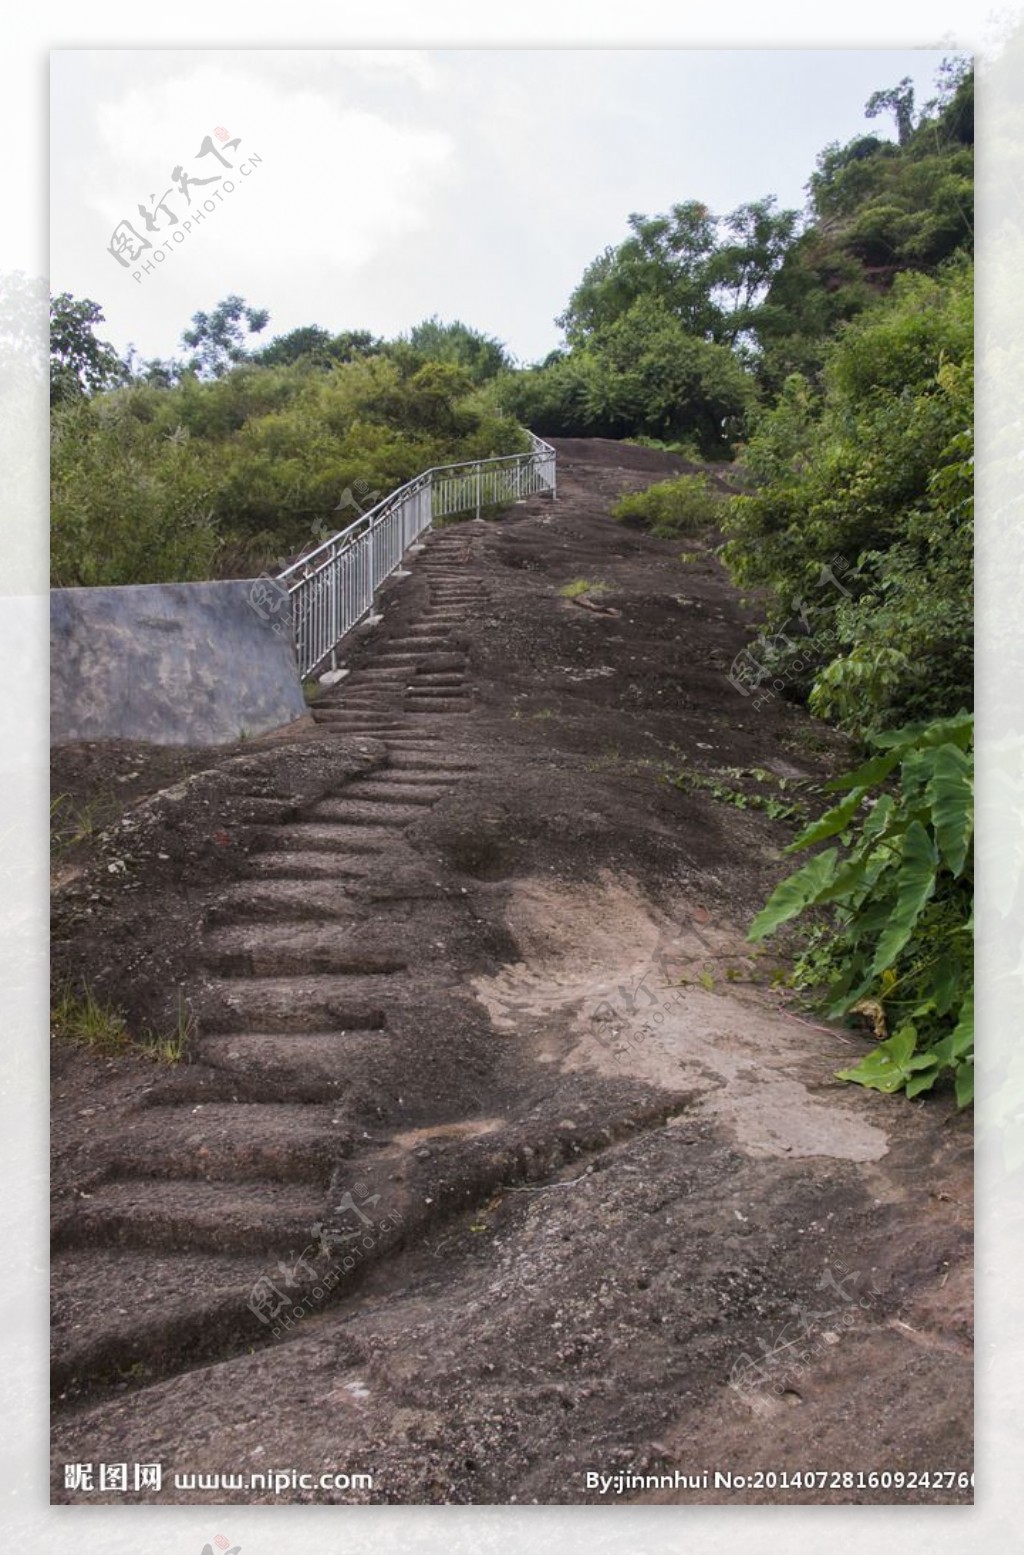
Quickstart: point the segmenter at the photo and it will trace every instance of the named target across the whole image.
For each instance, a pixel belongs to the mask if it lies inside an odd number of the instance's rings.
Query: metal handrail
[[[529,432],[530,452],[433,467],[414,477],[346,527],[281,571],[275,581],[288,592],[300,676],[307,679],[329,660],[334,667],[339,642],[371,610],[376,590],[399,566],[408,548],[439,518],[503,503],[544,492],[556,495],[556,452],[549,444]]]

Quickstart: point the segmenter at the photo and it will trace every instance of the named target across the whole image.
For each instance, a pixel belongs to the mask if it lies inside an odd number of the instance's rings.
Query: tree
[[[712,283],[707,264],[716,247],[716,219],[702,202],[692,201],[674,205],[668,214],[650,217],[634,213],[627,220],[632,235],[616,248],[609,247],[588,266],[564,313],[556,319],[572,346],[582,345],[620,318],[641,298],[653,298],[664,304],[692,333],[714,339],[721,315],[711,297]]]
[[[327,330],[319,326],[312,325],[297,328],[275,339],[256,354],[254,359],[263,365],[285,365],[304,358],[324,366],[330,361],[331,336]]]
[[[899,144],[902,148],[909,143],[914,127],[914,90],[911,78],[905,76],[896,87],[877,91],[869,98],[865,108],[865,117],[874,118],[884,111],[891,111],[895,116]]]
[[[759,307],[793,243],[799,219],[796,210],[776,211],[776,197],[769,196],[761,200],[743,204],[723,219],[727,240],[718,246],[708,262],[708,276],[723,316],[715,338],[722,343],[731,344],[756,329]]]
[[[269,311],[249,307],[239,295],[231,294],[219,303],[211,313],[197,312],[192,316],[192,328],[182,332],[182,343],[195,352],[185,366],[201,378],[220,377],[232,366],[251,359],[251,354],[246,348],[247,336],[258,333],[264,329],[270,318]]]
[[[588,343],[536,367],[504,378],[499,385],[499,400],[521,420],[543,435],[621,437],[644,435],[664,440],[692,442],[709,457],[728,455],[754,397],[754,383],[734,351],[689,332],[662,299],[642,295],[621,316],[594,333]]]
[[[485,335],[458,320],[445,324],[435,315],[415,326],[410,332],[409,342],[413,349],[432,362],[442,363],[463,369],[475,384],[492,379],[511,365],[504,345],[496,339]]]
[[[144,385],[157,388],[169,388],[180,382],[182,376],[187,370],[185,364],[175,358],[143,358],[133,343],[129,343],[124,360],[127,381],[135,385]]]
[[[126,381],[129,372],[113,346],[96,338],[94,328],[105,321],[100,305],[89,299],[75,299],[68,291],[50,299],[50,382],[52,403],[65,403],[105,389],[115,387]]]
[[[833,142],[822,150],[808,185],[812,219],[788,249],[756,313],[754,329],[760,350],[755,366],[761,388],[775,395],[791,371],[819,376],[829,342],[836,329],[876,304],[906,270],[937,274],[946,263],[973,249],[973,70],[968,59],[947,60],[939,72],[938,91],[902,145],[873,135],[859,135],[843,146]],[[873,97],[876,112],[902,89]]]
[[[724,217],[715,217],[704,204],[694,201],[673,205],[668,214],[649,217],[633,213],[629,218],[631,236],[616,248],[608,248],[588,266],[564,313],[557,320],[572,347],[591,343],[642,299],[653,299],[675,317],[689,334],[717,344],[732,344],[754,327],[758,305],[794,238],[799,217],[795,210],[777,210],[774,195],[761,200],[746,203]]]
[[[276,366],[304,360],[321,367],[328,367],[379,353],[383,343],[366,330],[346,331],[333,336],[325,329],[315,325],[299,327],[275,339],[252,358],[262,365]]]
[[[646,435],[665,440],[691,439],[708,458],[727,455],[753,399],[753,384],[733,351],[690,332],[664,303],[649,297],[640,300],[595,339],[592,349],[596,370],[588,393],[589,406],[607,436]]]
[[[843,147],[833,141],[818,154],[815,172],[811,176],[808,186],[813,213],[821,223],[852,215],[863,202],[877,192],[885,180],[885,162],[899,157],[899,150],[892,143],[872,135],[856,137]]]

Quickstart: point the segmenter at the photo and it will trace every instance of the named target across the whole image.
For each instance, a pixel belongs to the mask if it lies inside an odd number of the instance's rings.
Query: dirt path
[[[315,705],[316,728],[195,759],[172,789],[155,792],[167,762],[140,748],[64,752],[59,784],[127,781],[124,814],[62,874],[55,915],[55,962],[158,1029],[183,999],[195,1018],[194,1062],[177,1066],[58,1050],[55,1068],[55,1500],[218,1502],[970,1501],[966,1486],[703,1484],[703,1472],[970,1471],[970,1135],[947,1103],[889,1101],[834,1081],[861,1041],[795,1020],[743,938],[813,780],[844,760],[840,743],[781,700],[755,714],[725,676],[746,635],[743,611],[713,557],[623,530],[607,517],[611,500],[679,463],[641,449],[561,443],[559,502],[522,505],[500,521],[444,528],[385,595],[383,623],[352,646],[349,676]],[[176,1488],[173,1475],[287,1470],[373,1474],[372,1489]],[[161,1463],[160,1493],[64,1490],[64,1463]],[[558,593],[578,578],[606,585],[589,608]],[[639,1476],[601,1489],[592,1474]]]

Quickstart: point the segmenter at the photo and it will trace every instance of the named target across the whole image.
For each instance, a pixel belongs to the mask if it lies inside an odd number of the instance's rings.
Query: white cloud
[[[408,253],[458,180],[458,136],[423,110],[438,82],[437,66],[413,51],[373,51],[132,54],[122,50],[116,55],[61,56],[55,75],[53,155],[52,270],[55,287],[100,300],[114,342],[136,341],[145,355],[173,353],[190,314],[232,291],[271,309],[273,333],[316,319],[338,329],[351,321],[359,276],[379,271]],[[191,190],[193,200],[224,194],[215,211],[139,283],[106,252],[111,234],[123,219],[144,231],[137,209],[171,191],[168,203],[182,221],[189,210],[171,175],[179,163],[190,178],[222,176],[236,185],[230,194],[215,184]],[[196,160],[201,143],[219,125],[241,144],[224,152],[232,163],[256,153],[262,159],[247,180],[222,168],[212,156]]]
[[[171,187],[171,170],[180,163],[190,176],[214,176],[222,171],[211,157],[194,161],[203,137],[219,124],[242,141],[229,160],[256,151],[262,156],[258,178],[217,217],[217,241],[224,260],[260,244],[280,250],[282,239],[290,245],[297,265],[314,256],[342,269],[368,262],[395,238],[422,225],[453,158],[454,143],[444,132],[412,128],[346,101],[343,72],[335,77],[336,85],[282,86],[262,75],[217,65],[172,75],[158,88],[132,90],[97,111],[97,127],[107,169],[102,185],[86,200],[108,231],[142,201]],[[171,202],[180,213],[182,198],[176,189]]]

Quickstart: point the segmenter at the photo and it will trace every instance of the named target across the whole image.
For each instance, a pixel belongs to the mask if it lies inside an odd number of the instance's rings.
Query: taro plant
[[[875,754],[855,771],[825,785],[844,797],[798,836],[786,851],[792,853],[837,840],[814,854],[802,868],[779,884],[751,926],[749,939],[760,940],[797,915],[808,914],[812,926],[793,979],[798,987],[826,989],[822,1001],[831,1019],[857,1012],[870,1016],[879,1042],[856,1066],[838,1071],[838,1077],[885,1092],[905,1091],[911,1097],[930,1089],[942,1076],[952,1077],[959,1106],[973,1100],[973,717],[965,713],[872,736]]]

